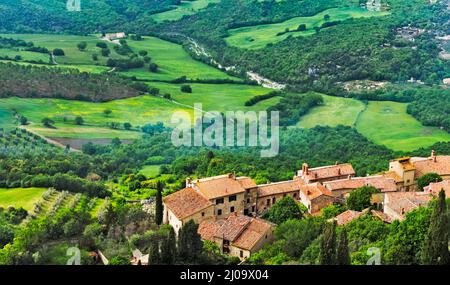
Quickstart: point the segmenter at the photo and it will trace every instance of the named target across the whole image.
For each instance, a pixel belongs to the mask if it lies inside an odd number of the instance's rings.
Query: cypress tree
[[[161,261],[162,263],[167,265],[171,265],[175,264],[176,260],[176,237],[174,229],[170,226],[169,232],[168,232],[167,236],[165,236],[162,242],[161,249]]]
[[[332,223],[326,223],[322,234],[320,247],[320,251],[319,260],[321,265],[336,265],[336,223],[335,221]]]
[[[424,264],[431,265],[443,265],[450,264],[449,241],[449,229],[450,225],[448,220],[446,203],[444,190],[441,190],[438,199],[434,205],[427,237],[422,252],[422,260]]]
[[[157,265],[161,264],[161,258],[159,246],[159,241],[157,237],[153,237],[150,243],[149,263],[151,265]]]
[[[157,225],[161,225],[163,220],[163,208],[162,197],[163,185],[159,180],[157,183],[156,206],[155,207],[155,221]]]
[[[339,237],[339,241],[337,249],[337,265],[350,265],[351,261],[349,252],[347,234],[346,228],[344,227],[340,233]]]
[[[178,250],[180,261],[184,263],[190,264],[194,264],[201,260],[203,252],[203,244],[200,236],[198,233],[198,225],[192,219],[180,229],[178,239]]]

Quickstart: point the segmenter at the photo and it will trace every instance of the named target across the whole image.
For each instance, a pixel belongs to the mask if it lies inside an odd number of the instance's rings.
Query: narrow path
[[[364,109],[360,111],[357,115],[353,124],[352,125],[353,128],[357,129],[357,125],[359,120],[360,120],[360,118],[364,112],[368,109],[369,102],[363,102],[364,104]]]

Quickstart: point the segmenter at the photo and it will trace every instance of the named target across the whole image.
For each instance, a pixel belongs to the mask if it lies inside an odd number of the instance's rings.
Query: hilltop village
[[[338,225],[343,225],[361,216],[367,212],[387,223],[397,220],[403,220],[408,212],[425,205],[443,189],[446,193],[446,197],[450,197],[450,156],[439,156],[433,151],[429,157],[403,157],[390,161],[388,171],[373,176],[355,177],[355,171],[352,165],[348,163],[311,168],[305,162],[292,180],[258,185],[249,177],[237,177],[234,173],[199,179],[186,179],[186,188],[165,197],[163,201],[164,207],[164,223],[171,225],[177,234],[183,225],[192,220],[199,225],[198,232],[203,240],[212,241],[219,245],[221,252],[244,260],[273,240],[274,224],[261,218],[276,202],[288,195],[303,206],[309,215],[321,215],[322,209],[333,204],[345,204],[350,193],[365,186],[371,186],[379,190],[371,198],[372,207],[361,212],[348,210],[339,215],[335,219]],[[428,173],[435,173],[442,177],[443,181],[430,184],[419,191],[418,180]]]

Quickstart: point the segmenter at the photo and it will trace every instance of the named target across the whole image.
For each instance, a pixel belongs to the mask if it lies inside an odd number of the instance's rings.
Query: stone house
[[[262,248],[263,245],[273,240],[273,232],[276,225],[262,219],[241,215],[234,213],[224,220],[210,221],[205,221],[200,224],[198,232],[203,240],[209,240],[215,242],[219,247],[222,253],[238,257],[242,260],[249,258],[252,254]]]

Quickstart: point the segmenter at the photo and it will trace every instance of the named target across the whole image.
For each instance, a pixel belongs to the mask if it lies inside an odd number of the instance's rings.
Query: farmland
[[[29,211],[33,209],[34,203],[40,199],[42,195],[47,189],[43,188],[16,188],[8,189],[0,188],[0,207],[5,208],[11,206],[15,208],[19,208],[21,207]]]
[[[189,1],[182,1],[180,5],[176,6],[174,9],[152,15],[152,19],[159,23],[159,22],[170,21],[175,21],[181,19],[183,16],[195,14],[198,11],[207,7],[211,3],[217,3],[221,0],[191,0]]]
[[[352,126],[356,121],[358,115],[364,108],[364,104],[360,101],[353,99],[329,96],[321,94],[324,99],[324,104],[311,110],[309,113],[302,117],[297,126],[303,128],[311,128],[318,125],[329,126],[334,126],[341,125]]]
[[[152,73],[143,68],[122,73],[128,76],[135,76],[140,79],[151,80],[172,80],[185,75],[188,79],[229,79],[240,80],[217,69],[198,61],[194,60],[180,45],[152,37],[144,37],[144,41],[129,41],[129,46],[135,51],[144,50],[148,52],[153,62],[157,64],[160,67],[158,73]]]
[[[273,44],[284,40],[290,36],[296,37],[309,36],[315,34],[316,32],[314,28],[320,28],[324,22],[342,21],[353,18],[359,18],[379,16],[383,16],[389,14],[386,12],[373,12],[360,8],[332,8],[310,17],[296,17],[280,23],[251,26],[228,30],[230,36],[225,39],[228,45],[248,49],[258,49],[263,48],[269,43]],[[306,29],[301,31],[296,30],[302,24],[306,25]],[[329,15],[329,20],[325,20],[325,16],[327,19]]]
[[[418,121],[406,113],[406,104],[393,102],[379,102],[375,101],[369,103],[367,110],[363,112],[356,123],[356,127],[359,132],[377,144],[382,144],[394,150],[411,151],[423,147],[430,146],[437,142],[444,141],[450,141],[450,134],[444,131],[434,127],[428,127],[424,126]]]

